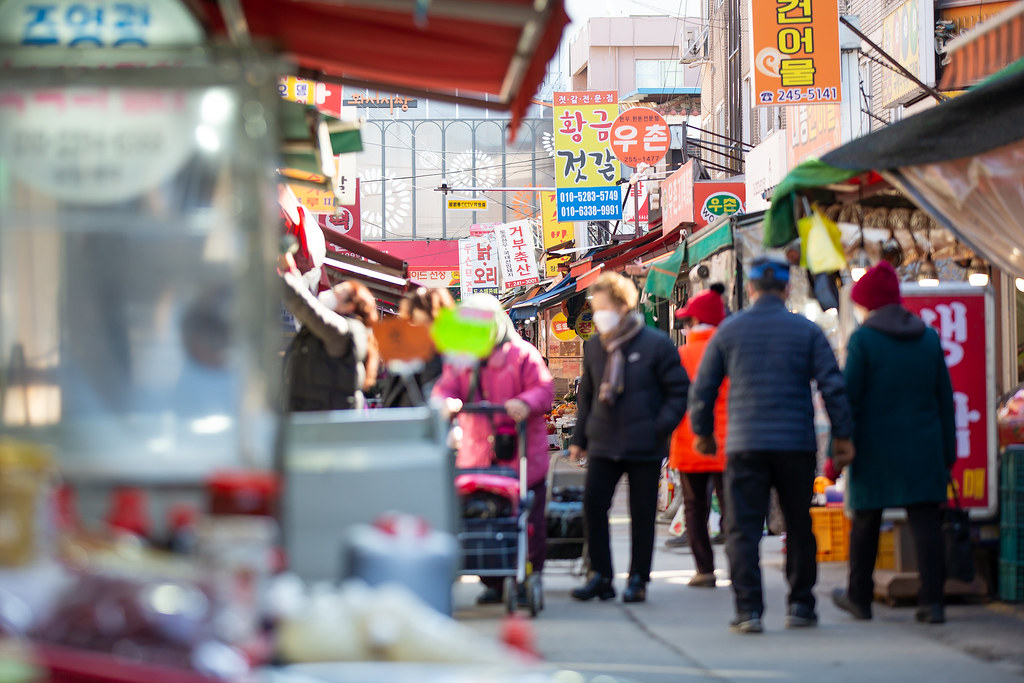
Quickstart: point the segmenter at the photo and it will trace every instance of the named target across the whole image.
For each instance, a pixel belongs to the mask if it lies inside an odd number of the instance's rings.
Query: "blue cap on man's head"
[[[790,278],[790,267],[788,263],[778,260],[764,257],[760,257],[750,262],[747,269],[747,276],[748,280],[762,280],[766,278],[774,279],[781,282],[788,282]]]

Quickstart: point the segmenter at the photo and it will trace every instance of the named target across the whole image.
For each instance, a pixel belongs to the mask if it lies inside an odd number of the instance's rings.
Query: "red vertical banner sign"
[[[964,507],[972,509],[980,518],[994,515],[997,508],[996,459],[994,361],[993,310],[988,289],[956,284],[936,287],[904,286],[905,306],[939,334],[953,386],[956,430],[956,446],[957,460],[952,473]]]

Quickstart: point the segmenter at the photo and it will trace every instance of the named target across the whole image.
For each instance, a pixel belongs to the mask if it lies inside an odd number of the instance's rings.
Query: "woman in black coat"
[[[280,258],[279,269],[283,285],[282,292],[285,305],[303,326],[285,352],[284,402],[286,411],[319,411],[361,409],[365,406],[364,393],[376,380],[379,357],[372,329],[377,320],[376,302],[367,287],[355,282],[344,282],[325,292],[324,300],[314,297],[303,282],[290,253]]]
[[[608,515],[616,486],[623,475],[628,476],[631,520],[632,560],[623,602],[644,602],[652,563],[656,520],[658,479],[662,462],[668,455],[670,435],[685,414],[689,379],[679,360],[677,348],[663,332],[645,326],[641,317],[634,313],[638,295],[632,282],[616,273],[604,274],[590,289],[594,323],[599,334],[585,343],[583,371],[578,394],[578,418],[569,456],[578,462],[589,461],[584,498],[584,514],[587,526],[591,573],[588,583],[572,592],[574,599],[582,600],[614,598]]]

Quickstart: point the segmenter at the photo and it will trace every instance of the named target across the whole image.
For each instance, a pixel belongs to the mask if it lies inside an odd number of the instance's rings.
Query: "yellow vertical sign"
[[[540,195],[541,201],[544,247],[546,251],[557,245],[575,239],[575,224],[571,222],[557,222],[557,206],[556,191],[542,191]],[[569,260],[568,256],[550,258],[546,259],[546,277],[557,277],[559,272],[558,265]]]
[[[555,161],[555,185],[557,189],[558,217],[564,221],[609,220],[621,219],[620,189],[615,183],[620,174],[619,164],[611,146],[611,129],[618,114],[618,94],[614,91],[554,93],[553,105]]]

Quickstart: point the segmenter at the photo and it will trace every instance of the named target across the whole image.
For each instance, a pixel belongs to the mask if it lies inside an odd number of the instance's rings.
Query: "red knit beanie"
[[[692,317],[701,323],[716,326],[720,324],[725,317],[725,309],[721,296],[713,290],[707,290],[690,299],[686,305],[675,313],[677,318],[683,318]]]
[[[885,261],[883,261],[866,272],[852,288],[851,295],[853,302],[873,311],[888,305],[901,303],[900,286],[898,275],[892,265]]]

